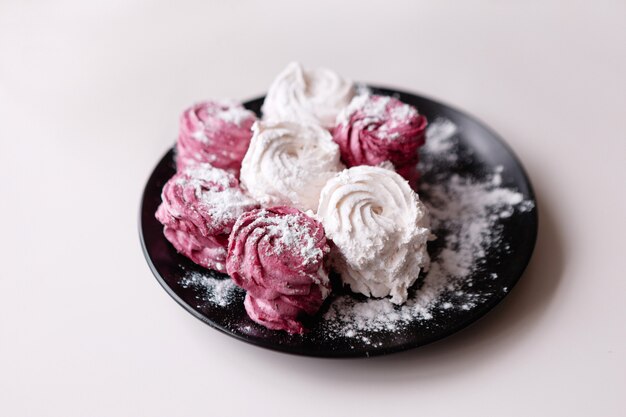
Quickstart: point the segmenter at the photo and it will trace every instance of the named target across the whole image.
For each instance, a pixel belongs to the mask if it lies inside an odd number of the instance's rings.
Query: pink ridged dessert
[[[324,260],[330,249],[321,223],[293,207],[280,206],[272,208],[253,210],[244,214],[237,220],[229,240],[228,253],[226,264],[227,272],[238,285],[247,291],[244,306],[251,319],[267,328],[286,331],[292,334],[301,334],[305,330],[300,320],[303,314],[312,315],[317,312],[330,291],[330,284]]]
[[[412,187],[416,187],[419,177],[419,173],[417,169],[419,147],[424,144],[427,121],[415,108],[392,97],[373,95],[361,95],[354,98],[349,105],[339,116],[337,125],[333,132],[333,138],[340,147],[342,159],[348,167],[363,165],[377,166],[387,161],[392,163],[396,171],[409,181]]]
[[[164,226],[164,233],[167,238],[179,252],[201,266],[219,271],[224,273],[227,251],[228,237],[238,217],[245,212],[259,207],[257,202],[243,193],[235,176],[228,172],[205,163],[190,166],[179,171],[164,185],[162,192],[162,202],[155,215]]]
[[[241,162],[247,150],[252,136],[251,127],[257,119],[253,112],[244,108],[240,103],[225,100],[219,101],[214,100],[199,103],[186,110],[182,115],[180,121],[180,129],[177,144],[177,165],[179,169],[195,163],[210,163],[215,167],[228,170],[238,175],[241,166]]]

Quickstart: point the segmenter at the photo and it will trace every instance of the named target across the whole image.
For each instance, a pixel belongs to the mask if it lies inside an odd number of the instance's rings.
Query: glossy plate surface
[[[162,234],[162,227],[153,216],[161,200],[160,195],[162,187],[175,171],[173,150],[169,151],[156,166],[146,185],[140,209],[139,229],[142,246],[150,268],[163,288],[187,311],[210,326],[239,339],[262,347],[295,354],[326,357],[353,357],[379,355],[421,346],[447,336],[465,327],[484,315],[505,297],[521,276],[530,259],[535,243],[538,224],[533,191],[522,166],[513,153],[495,133],[474,118],[448,106],[420,96],[394,90],[372,87],[374,93],[396,96],[404,102],[413,105],[431,121],[447,119],[455,125],[454,146],[448,151],[457,155],[440,164],[425,151],[420,155],[425,164],[422,180],[425,188],[455,174],[480,179],[496,171],[502,171],[502,186],[519,192],[528,204],[526,210],[517,210],[511,215],[497,221],[497,227],[501,229],[501,238],[486,250],[485,256],[467,281],[473,294],[479,294],[479,301],[469,309],[434,309],[428,320],[417,320],[399,329],[370,332],[365,331],[362,337],[343,337],[335,333],[330,335],[325,331],[320,318],[309,323],[310,331],[302,336],[291,336],[285,333],[265,329],[255,324],[247,317],[243,305],[243,292],[235,292],[232,302],[222,306],[203,300],[202,290],[182,284],[184,277],[195,270],[217,278],[229,279],[226,275],[204,270],[177,253]],[[245,103],[246,107],[260,114],[263,97]],[[441,247],[441,238],[428,245],[434,261]],[[366,302],[363,298],[355,297],[356,302]],[[420,196],[428,198],[428,191],[424,194],[420,191]]]

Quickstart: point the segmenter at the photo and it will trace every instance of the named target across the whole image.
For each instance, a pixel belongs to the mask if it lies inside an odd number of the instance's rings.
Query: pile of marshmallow
[[[295,334],[304,332],[302,318],[316,314],[332,290],[329,274],[332,267],[351,291],[370,297],[391,297],[392,303],[401,304],[407,300],[408,290],[429,265],[427,243],[431,236],[427,211],[414,190],[418,180],[418,150],[425,140],[426,118],[413,107],[394,98],[357,91],[352,82],[327,69],[306,69],[292,62],[273,82],[264,101],[262,121],[239,103],[230,101],[209,101],[196,104],[182,114],[176,149],[177,173],[165,184],[156,217],[164,225],[164,235],[179,252],[201,266],[229,274],[236,284],[246,290],[244,305],[250,318],[265,327]]]

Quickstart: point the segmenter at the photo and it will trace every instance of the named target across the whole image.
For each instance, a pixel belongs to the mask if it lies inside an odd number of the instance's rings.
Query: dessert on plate
[[[306,69],[296,62],[291,62],[274,80],[269,89],[264,102],[262,111],[264,120],[305,122],[317,124],[325,128],[330,129],[334,127],[338,115],[348,104],[356,92],[354,84],[333,71],[323,68]]]
[[[209,163],[215,167],[225,169],[237,174],[241,166],[241,162],[247,150],[252,134],[250,129],[257,118],[253,112],[244,108],[242,104],[231,100],[212,100],[198,103],[185,110],[180,119],[180,128],[176,148],[178,169],[199,162]]]
[[[419,176],[417,168],[418,160],[418,149],[425,143],[426,118],[417,112],[415,108],[392,97],[376,95],[363,94],[354,98],[338,117],[337,125],[333,131],[334,140],[340,145],[342,159],[348,167],[363,165],[371,165],[375,166],[385,162],[390,162],[398,173],[408,180],[412,187],[416,187]]]
[[[198,103],[183,113],[176,147],[177,173],[165,184],[156,217],[164,225],[164,235],[180,253],[202,267],[228,273],[235,284],[247,291],[243,307],[252,320],[270,329],[301,335],[305,330],[302,319],[316,314],[332,293],[329,271],[333,270],[351,291],[369,297],[389,297],[394,304],[402,304],[407,300],[408,290],[429,266],[428,240],[432,238],[427,210],[414,190],[419,177],[417,168],[419,148],[423,145],[427,120],[415,108],[395,98],[357,91],[351,81],[327,69],[307,69],[296,63],[292,63],[272,82],[262,108],[263,120],[235,101],[214,100]]]
[[[225,271],[226,251],[229,236],[233,226],[240,215],[259,206],[257,202],[243,192],[236,177],[230,173],[206,163],[189,166],[180,170],[164,185],[162,193],[162,202],[156,213],[156,217],[164,226],[164,235],[179,252],[201,266],[223,272]]]
[[[271,329],[285,330],[291,333],[302,333],[304,329],[300,321],[301,314],[314,315],[330,292],[330,285],[325,257],[330,250],[321,223],[293,207],[279,206],[267,209],[259,209],[248,212],[238,218],[229,240],[227,263],[227,271],[235,283],[247,291],[244,306],[251,319]]]
[[[428,268],[430,260],[427,250],[427,242],[430,237],[429,219],[426,207],[421,203],[417,195],[399,174],[386,168],[362,165],[344,170],[328,181],[321,193],[317,215],[321,221],[329,239],[333,242],[332,263],[344,282],[355,292],[374,297],[391,296],[392,303],[401,304],[406,301],[408,288],[415,283],[421,271]]]
[[[290,205],[303,210],[316,210],[320,192],[326,181],[344,168],[340,160],[339,148],[328,131],[317,125],[294,122],[258,122],[252,127],[253,137],[242,164],[241,181],[248,192],[265,207],[281,205]]]

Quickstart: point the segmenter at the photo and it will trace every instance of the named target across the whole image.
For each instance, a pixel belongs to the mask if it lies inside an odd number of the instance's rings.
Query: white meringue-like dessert
[[[292,121],[304,123],[316,123],[327,129],[333,128],[340,112],[349,104],[355,93],[354,84],[349,80],[342,77],[333,71],[324,68],[306,69],[296,62],[292,62],[278,75],[271,85],[265,99],[262,110],[264,120],[279,121]]]
[[[317,209],[321,190],[329,179],[344,168],[340,160],[339,148],[328,131],[317,125],[292,122],[258,122],[252,127],[253,135],[250,145],[242,163],[240,178],[243,187],[258,201],[265,207],[280,205],[291,205],[305,211]]]
[[[342,280],[354,292],[374,297],[391,296],[392,303],[401,304],[407,300],[408,290],[416,281],[421,271],[429,268],[430,260],[427,250],[427,242],[431,236],[428,211],[406,180],[392,170],[373,166],[357,166],[338,173],[322,188],[317,214],[325,229],[327,236],[334,244],[331,250],[332,264],[341,275]]]

